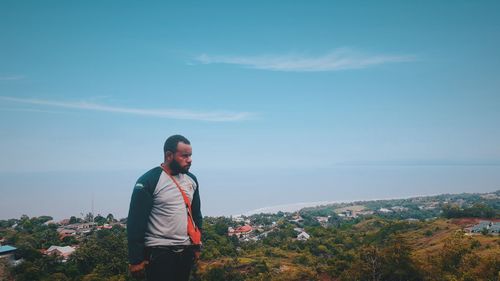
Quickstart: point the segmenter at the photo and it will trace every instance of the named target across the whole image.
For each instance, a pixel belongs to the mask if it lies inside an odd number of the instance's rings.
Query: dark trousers
[[[194,251],[190,248],[173,248],[165,247],[163,248],[150,248],[150,257],[149,264],[146,268],[146,273],[147,281],[189,281],[190,274],[194,261]]]

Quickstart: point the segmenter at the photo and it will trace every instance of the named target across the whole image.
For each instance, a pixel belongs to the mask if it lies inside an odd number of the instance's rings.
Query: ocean
[[[328,202],[343,202],[361,200],[403,198],[448,193],[465,193],[490,192],[500,189],[500,165],[494,165],[364,165],[340,166],[324,167],[326,168],[281,169],[193,169],[199,180],[203,214],[209,216],[226,216],[259,212],[292,211],[302,207],[324,204]],[[1,173],[0,219],[18,218],[23,214],[30,216],[49,215],[57,219],[81,216],[93,210],[94,214],[106,215],[111,213],[118,218],[126,217],[131,193],[135,182],[144,171],[133,170],[125,171],[77,171],[22,173]]]

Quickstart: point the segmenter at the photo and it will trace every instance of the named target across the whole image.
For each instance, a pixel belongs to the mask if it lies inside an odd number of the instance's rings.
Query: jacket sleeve
[[[189,173],[188,174],[195,182],[197,186],[197,187],[193,195],[193,197],[191,205],[193,217],[193,219],[197,227],[201,230],[202,230],[203,218],[201,211],[201,202],[199,192],[199,185],[197,179],[193,174]]]
[[[141,262],[145,259],[145,251],[144,239],[150,213],[152,208],[153,202],[152,194],[148,190],[147,182],[141,183],[143,182],[138,181],[135,186],[132,194],[128,216],[127,221],[128,254],[130,264],[137,264]]]

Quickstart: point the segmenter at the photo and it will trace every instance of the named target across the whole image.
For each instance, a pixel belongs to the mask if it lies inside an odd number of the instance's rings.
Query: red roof
[[[252,227],[249,225],[245,225],[240,227],[239,227],[234,230],[234,232],[236,232],[243,233],[252,231]]]

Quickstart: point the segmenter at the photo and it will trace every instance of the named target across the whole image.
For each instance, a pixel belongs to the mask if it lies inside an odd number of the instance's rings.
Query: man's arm
[[[197,179],[192,173],[188,173],[188,174],[195,182],[197,186],[197,187],[193,195],[193,200],[192,198],[191,206],[193,218],[194,221],[196,226],[201,230],[202,228],[203,219],[201,211],[201,202],[199,192],[199,185]]]
[[[202,227],[202,221],[203,219],[201,211],[201,203],[199,193],[199,188],[197,188],[193,196],[192,205],[193,219],[195,223],[195,224],[201,231]]]
[[[139,264],[145,260],[145,255],[144,248],[145,250],[144,239],[147,225],[152,207],[153,201],[152,195],[148,189],[147,182],[138,181],[135,186],[132,195],[127,222],[128,251],[129,261],[130,264]]]

